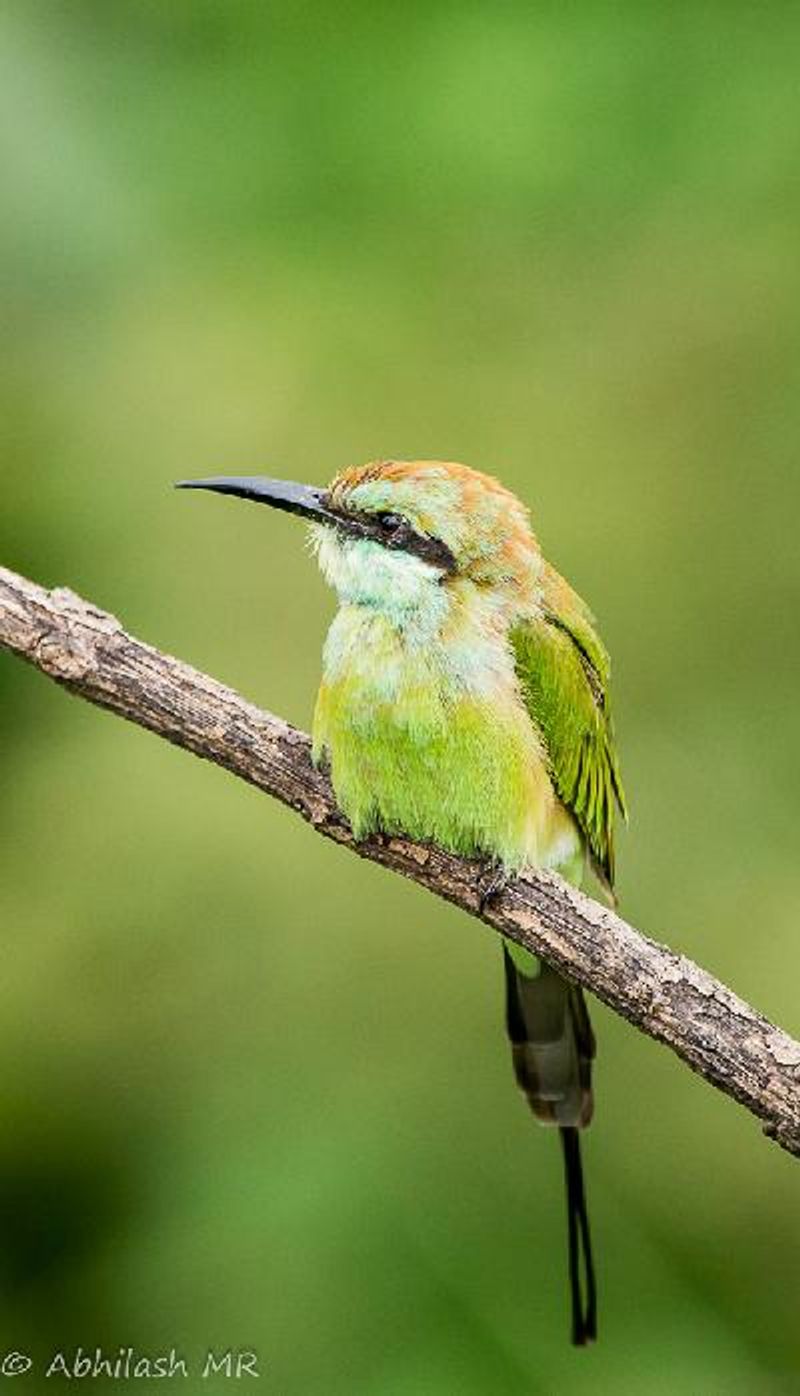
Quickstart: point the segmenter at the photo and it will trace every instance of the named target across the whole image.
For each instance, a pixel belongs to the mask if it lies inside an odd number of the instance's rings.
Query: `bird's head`
[[[218,477],[180,482],[180,488],[202,488],[260,502],[307,518],[323,572],[343,600],[395,611],[420,606],[425,596],[467,587],[490,588],[527,600],[538,579],[542,560],[523,504],[493,477],[453,462],[384,460],[342,470],[325,489],[262,477]]]

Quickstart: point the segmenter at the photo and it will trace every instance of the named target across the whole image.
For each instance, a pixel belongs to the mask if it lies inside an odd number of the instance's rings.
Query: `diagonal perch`
[[[329,780],[311,766],[308,737],[274,715],[261,711],[210,677],[126,634],[116,619],[65,589],[48,590],[0,567],[0,645],[19,655],[69,690],[221,766],[294,809],[320,833],[364,857],[411,878],[542,957],[589,990],[643,1032],[664,1043],[705,1080],[743,1105],[762,1122],[764,1132],[793,1154],[800,1156],[800,1044],[776,1027],[698,965],[649,938],[551,873],[537,872],[515,877],[489,905],[481,908],[481,865],[402,838],[357,843],[335,804]]]

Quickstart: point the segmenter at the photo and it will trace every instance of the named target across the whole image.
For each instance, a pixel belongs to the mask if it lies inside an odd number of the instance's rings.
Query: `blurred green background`
[[[48,584],[67,584],[118,614],[131,629],[307,728],[332,604],[291,520],[169,489],[180,475],[264,470],[322,482],[342,465],[380,455],[452,457],[495,472],[530,501],[545,549],[594,605],[614,657],[617,724],[633,817],[620,851],[622,908],[634,922],[698,959],[790,1030],[799,1031],[800,883],[797,859],[800,353],[800,13],[795,5],[449,4],[271,6],[232,0],[9,0],[0,21],[3,474],[0,561]],[[800,1390],[798,1164],[762,1139],[753,1120],[599,1006],[598,1118],[586,1145],[602,1287],[601,1344],[589,1354],[569,1350],[560,1163],[555,1139],[534,1129],[512,1083],[503,1034],[499,950],[489,932],[414,888],[327,845],[286,811],[220,772],[75,700],[4,655],[0,1030],[0,1343],[44,1355],[60,1346],[257,1347],[264,1390],[288,1396],[517,1396],[529,1393],[762,1393]]]

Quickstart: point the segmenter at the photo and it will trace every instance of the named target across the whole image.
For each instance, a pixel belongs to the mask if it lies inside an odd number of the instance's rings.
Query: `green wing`
[[[614,885],[614,827],[615,803],[626,818],[627,812],[616,755],[609,706],[610,662],[589,609],[556,571],[546,566],[542,617],[518,624],[511,636],[518,676],[526,703],[545,743],[553,784],[560,799],[573,815],[582,832],[596,872],[610,890]]]

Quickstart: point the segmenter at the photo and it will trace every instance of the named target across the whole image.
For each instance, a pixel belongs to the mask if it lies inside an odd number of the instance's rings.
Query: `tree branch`
[[[127,635],[116,619],[65,589],[47,590],[0,567],[0,643],[73,692],[221,766],[294,809],[320,833],[364,857],[411,878],[549,962],[588,989],[636,1027],[666,1045],[703,1078],[745,1106],[761,1121],[765,1132],[793,1154],[800,1155],[800,1044],[778,1029],[694,962],[656,943],[552,873],[533,872],[518,876],[481,912],[479,886],[480,864],[404,838],[356,842],[334,799],[328,778],[311,766],[308,737],[280,719],[258,709],[215,680]]]

